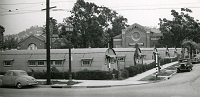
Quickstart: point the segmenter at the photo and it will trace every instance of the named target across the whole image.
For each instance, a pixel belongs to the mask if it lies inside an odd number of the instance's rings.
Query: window
[[[82,66],[91,66],[91,63],[90,65],[91,61],[89,60],[83,60],[82,62]]]
[[[81,61],[81,65],[84,67],[90,67],[92,63],[93,58],[82,58]]]
[[[121,48],[121,45],[116,45],[116,48]]]
[[[29,50],[33,50],[37,49],[37,45],[33,43],[29,44],[29,45],[27,49]]]
[[[125,57],[118,57],[117,60],[121,62],[125,62]]]
[[[44,61],[38,61],[38,66],[44,66],[45,65]]]
[[[36,61],[29,61],[29,66],[36,66]]]
[[[55,63],[55,65],[62,65],[62,60],[56,60]]]
[[[4,60],[4,66],[6,67],[10,67],[12,65],[13,61],[14,60]]]
[[[92,62],[92,60],[88,60],[90,59],[86,60],[82,60],[82,66],[86,67],[90,67]]]

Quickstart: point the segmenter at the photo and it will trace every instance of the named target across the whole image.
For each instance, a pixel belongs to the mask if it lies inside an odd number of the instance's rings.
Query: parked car
[[[1,81],[2,79],[2,85],[5,86],[16,86],[18,88],[22,88],[24,86],[30,86],[37,85],[37,80],[33,77],[28,75],[26,71],[20,70],[9,70],[2,76]]]
[[[180,59],[178,63],[179,63],[179,66],[177,68],[177,72],[186,71],[191,71],[193,66],[191,60],[189,59]]]
[[[195,54],[192,60],[192,62],[193,64],[198,63],[200,62],[200,55],[199,54]]]

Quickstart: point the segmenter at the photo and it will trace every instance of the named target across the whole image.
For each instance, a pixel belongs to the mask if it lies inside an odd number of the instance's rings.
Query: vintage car
[[[193,64],[198,63],[200,62],[200,54],[195,54],[193,57],[192,62]]]
[[[28,86],[37,85],[37,80],[33,77],[28,75],[26,71],[20,70],[9,70],[1,77],[2,85],[5,86],[16,86],[18,88],[22,88],[24,86]]]
[[[179,63],[179,66],[177,68],[177,72],[186,71],[191,71],[193,66],[191,60],[189,59],[180,59],[178,63]]]

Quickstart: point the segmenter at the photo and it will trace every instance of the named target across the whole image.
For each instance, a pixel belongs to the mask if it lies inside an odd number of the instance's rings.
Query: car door
[[[15,72],[13,72],[11,76],[11,85],[15,85],[15,82],[18,77],[18,74]]]
[[[11,79],[12,81],[11,77],[12,79],[12,73],[14,72],[9,71],[7,72],[6,72],[2,78],[2,84],[5,85],[11,85],[12,83]]]

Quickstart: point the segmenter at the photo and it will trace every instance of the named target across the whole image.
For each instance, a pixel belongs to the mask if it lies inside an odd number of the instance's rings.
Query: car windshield
[[[20,75],[29,75],[25,72],[20,72]]]

